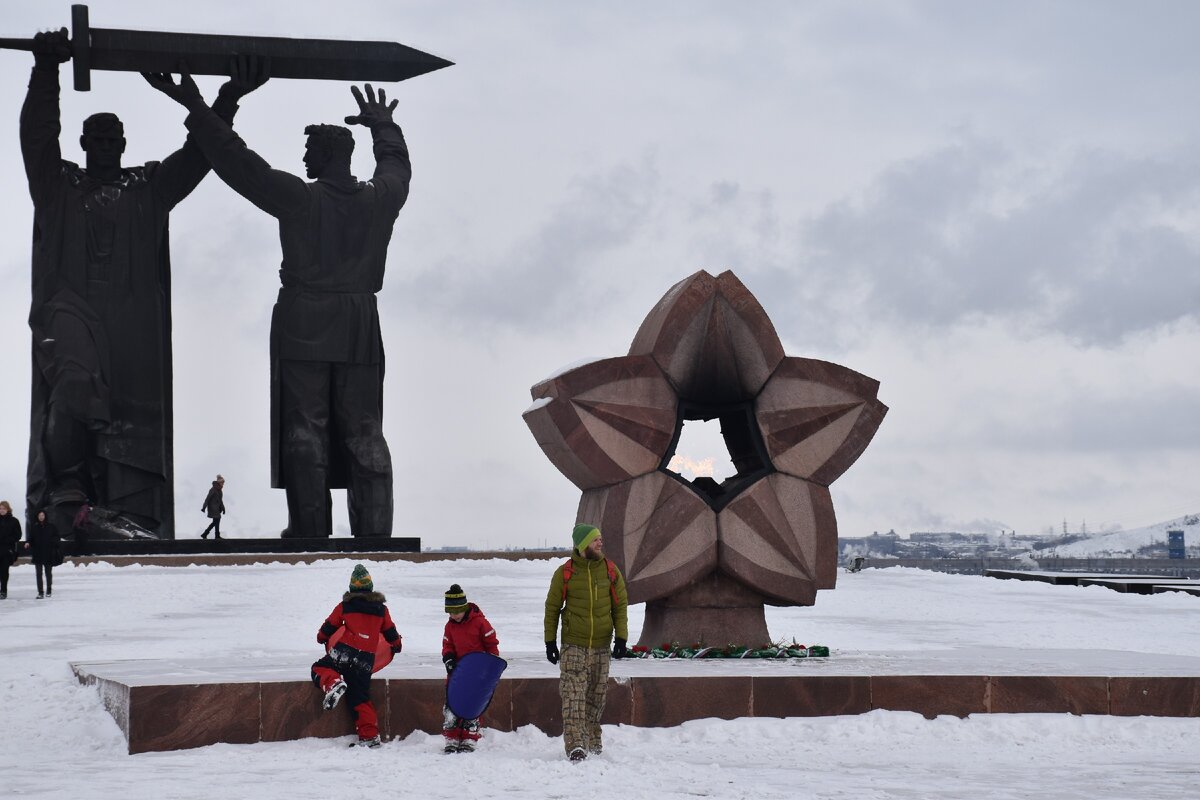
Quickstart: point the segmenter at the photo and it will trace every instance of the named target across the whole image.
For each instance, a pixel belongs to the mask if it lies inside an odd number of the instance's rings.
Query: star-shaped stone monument
[[[701,270],[672,287],[643,321],[626,356],[592,362],[544,380],[530,389],[535,403],[522,416],[550,461],[583,492],[576,520],[600,527],[610,556],[626,576],[630,603],[647,602],[640,644],[653,647],[667,642],[758,645],[769,641],[763,605],[812,606],[818,589],[833,589],[836,580],[837,526],[828,486],[849,468],[870,442],[888,409],[877,398],[878,382],[842,366],[819,360],[786,356],[773,325],[758,301],[731,271],[715,277]],[[703,476],[690,481],[668,469],[685,421],[718,419],[736,474],[719,483]]]

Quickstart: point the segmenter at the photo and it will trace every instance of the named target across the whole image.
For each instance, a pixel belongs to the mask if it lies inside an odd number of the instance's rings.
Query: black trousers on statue
[[[325,538],[332,534],[330,472],[334,459],[345,468],[350,527],[353,536],[391,536],[393,508],[391,455],[382,432],[382,365],[280,360],[281,464],[289,512],[288,537]]]

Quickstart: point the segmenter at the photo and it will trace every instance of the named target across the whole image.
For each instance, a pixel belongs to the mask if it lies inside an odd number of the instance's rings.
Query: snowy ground
[[[14,567],[8,600],[0,602],[0,792],[5,797],[101,798],[124,797],[290,800],[353,796],[467,798],[650,797],[996,798],[1195,797],[1200,724],[1191,719],[997,715],[931,720],[899,711],[818,719],[695,721],[674,729],[608,728],[605,755],[576,766],[564,762],[560,742],[530,727],[511,733],[489,732],[478,754],[443,757],[434,738],[420,733],[373,751],[348,750],[336,739],[217,747],[128,757],[120,730],[100,705],[96,691],[76,685],[67,663],[137,657],[308,664],[318,653],[313,633],[346,584],[353,561],[337,560],[307,566],[189,567],[62,567],[52,600],[35,601],[31,566]],[[1200,658],[1199,598],[1182,595],[1123,595],[1101,588],[1062,587],[892,568],[841,576],[838,590],[822,593],[812,609],[767,609],[774,636],[830,645],[831,662],[950,652],[988,672],[990,649],[1001,643],[1048,651],[1130,651],[1150,663],[1163,656]],[[502,652],[518,670],[554,673],[541,658],[541,607],[552,563],[494,561],[367,563],[405,638],[405,651],[388,670],[434,670],[442,627],[441,592],[459,581],[499,629]],[[640,607],[630,610],[633,639],[641,622]]]

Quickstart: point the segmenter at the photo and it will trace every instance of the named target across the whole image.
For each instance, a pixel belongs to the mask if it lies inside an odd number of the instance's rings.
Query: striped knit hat
[[[573,545],[575,550],[582,554],[583,552],[593,540],[601,536],[600,530],[593,525],[585,524],[577,524],[574,528],[572,534]]]
[[[458,613],[466,610],[468,606],[468,602],[465,593],[462,589],[459,584],[452,584],[449,589],[445,592],[445,611],[450,614]]]
[[[349,591],[354,592],[369,592],[373,591],[373,581],[367,569],[361,564],[357,564],[353,570],[349,585]]]

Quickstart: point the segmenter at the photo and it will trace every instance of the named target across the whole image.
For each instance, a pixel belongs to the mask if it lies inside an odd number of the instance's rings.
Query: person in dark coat
[[[0,501],[0,599],[6,599],[10,567],[17,559],[22,534],[20,522],[12,513],[12,509],[8,500]]]
[[[220,530],[220,523],[221,517],[226,511],[223,501],[223,490],[224,480],[220,475],[212,482],[212,486],[207,494],[201,509],[212,521],[202,534],[201,538],[206,539],[210,531],[215,533],[215,539],[221,539]]]
[[[185,125],[217,174],[234,190],[277,219],[283,258],[279,272],[282,285],[273,312],[270,338],[271,374],[272,486],[286,490],[289,519],[285,537],[326,538],[332,535],[330,488],[346,488],[351,535],[390,537],[393,523],[393,466],[382,426],[384,355],[376,293],[382,288],[388,246],[395,221],[408,196],[411,173],[409,151],[383,91],[351,89],[360,111],[344,121],[371,129],[376,168],[370,181],[360,182],[350,173],[354,138],[349,129],[334,125],[308,125],[304,162],[310,182],[270,166],[206,105],[195,83],[186,73],[176,85],[170,75],[146,76],[152,85],[189,109]]]
[[[126,143],[122,121],[112,113],[93,114],[84,121],[80,144],[87,156],[84,167],[61,158],[59,65],[71,57],[66,30],[37,33],[33,41],[34,65],[20,119],[20,142],[33,206],[32,301],[29,322],[33,337],[33,377],[26,507],[47,508],[54,522],[66,528],[76,505],[91,496],[99,506],[117,509],[141,526],[173,536],[172,507],[171,307],[168,221],[171,210],[192,192],[210,170],[207,159],[190,138],[165,159],[131,167],[121,165]],[[229,124],[241,97],[258,86],[253,80],[229,81],[219,92],[216,113]]]
[[[37,591],[37,598],[41,599],[52,595],[52,568],[62,563],[61,539],[55,526],[47,520],[45,510],[38,510],[35,521],[28,527],[26,547],[30,554],[35,567]],[[43,572],[45,581],[43,585]]]

